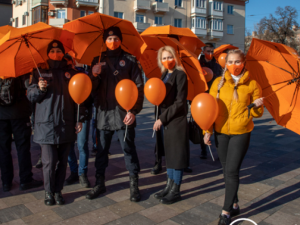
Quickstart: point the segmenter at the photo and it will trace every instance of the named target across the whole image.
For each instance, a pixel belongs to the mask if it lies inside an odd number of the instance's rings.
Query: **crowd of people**
[[[136,202],[142,198],[138,186],[140,167],[135,141],[136,116],[143,109],[144,93],[144,82],[137,58],[121,49],[122,33],[118,27],[111,27],[105,30],[103,37],[107,50],[93,60],[87,73],[92,82],[92,92],[89,98],[78,108],[68,92],[68,84],[71,77],[79,72],[86,72],[82,68],[76,67],[76,62],[67,54],[61,42],[55,40],[50,43],[47,50],[48,58],[47,65],[40,65],[39,69],[33,69],[32,73],[17,78],[1,79],[0,114],[0,163],[3,191],[10,191],[12,187],[13,173],[13,165],[11,153],[12,133],[16,146],[19,166],[20,188],[22,190],[44,186],[45,192],[45,204],[50,206],[56,204],[61,205],[65,202],[62,193],[63,186],[72,184],[79,181],[82,186],[88,189],[91,185],[87,176],[89,154],[88,141],[91,123],[95,158],[95,185],[86,195],[86,199],[93,199],[106,192],[105,180],[107,167],[109,163],[109,151],[113,135],[116,133],[123,151],[126,168],[129,172],[130,200]],[[225,70],[223,70],[213,57],[214,46],[207,43],[199,60],[201,66],[209,67],[213,72],[213,79],[208,83],[209,93],[217,99],[219,110],[218,116],[213,126],[207,131],[203,131],[203,141],[201,145],[201,159],[207,158],[206,145],[211,145],[210,137],[214,133],[217,152],[224,171],[225,189],[225,199],[223,209],[220,215],[219,225],[229,225],[232,217],[239,214],[238,197],[239,171],[249,145],[251,133],[254,126],[252,119],[263,115],[263,102],[261,89],[256,81],[250,78],[249,72],[245,68],[245,56],[241,50],[231,50],[227,53]],[[152,127],[156,132],[155,165],[151,172],[156,175],[162,171],[162,159],[164,155],[167,169],[166,187],[153,196],[163,204],[171,204],[181,200],[180,189],[184,171],[190,172],[189,163],[190,151],[187,116],[188,112],[187,95],[188,91],[187,76],[184,69],[180,65],[178,56],[172,47],[164,46],[158,52],[157,62],[161,72],[161,79],[166,87],[166,97],[158,108],[158,118]],[[138,87],[138,99],[134,107],[128,112],[119,105],[115,96],[115,89],[119,81],[125,79],[131,79]],[[44,181],[33,180],[30,146],[32,132],[30,118],[32,117],[34,130],[33,141],[41,146],[41,159]],[[253,102],[256,106],[251,109],[249,118],[246,106]],[[75,152],[76,139],[79,153],[79,165]],[[66,173],[68,162],[71,173],[66,180]],[[124,139],[126,126],[128,126],[126,138]],[[76,114],[80,113],[78,122]]]

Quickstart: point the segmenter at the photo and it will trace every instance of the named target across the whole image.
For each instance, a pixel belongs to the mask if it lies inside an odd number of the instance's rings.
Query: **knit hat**
[[[118,36],[122,43],[122,33],[119,27],[112,27],[114,26],[110,27],[104,31],[103,35],[103,39],[105,43],[106,41],[106,40],[109,36],[113,36],[114,35]]]
[[[48,55],[51,49],[54,48],[59,48],[63,53],[64,54],[65,54],[65,50],[63,44],[59,41],[55,40],[51,42],[50,42],[47,49],[47,55]]]

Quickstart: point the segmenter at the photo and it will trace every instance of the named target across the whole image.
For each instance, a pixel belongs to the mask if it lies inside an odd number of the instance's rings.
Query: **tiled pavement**
[[[16,151],[12,150],[15,169],[15,177],[12,191],[4,193],[0,184],[0,223],[7,225],[20,225],[24,224],[39,225],[54,224],[58,225],[71,224],[87,224],[91,225],[108,224],[112,225],[117,224],[147,225],[154,224],[166,225],[191,224],[207,224],[212,225],[217,224],[218,218],[224,199],[224,185],[221,166],[219,161],[213,162],[210,158],[202,161],[199,157],[199,146],[191,144],[191,165],[193,173],[184,175],[183,183],[181,187],[183,200],[170,206],[160,204],[152,195],[164,187],[166,178],[165,167],[163,173],[155,176],[151,175],[150,171],[154,161],[154,141],[151,137],[154,118],[152,105],[145,103],[144,111],[137,116],[138,124],[136,131],[136,143],[142,170],[140,174],[140,187],[142,195],[142,201],[138,203],[129,202],[129,180],[120,148],[115,136],[111,146],[112,154],[107,172],[107,193],[94,200],[87,200],[84,195],[89,191],[78,184],[65,187],[63,191],[66,202],[64,206],[46,207],[43,202],[44,194],[43,188],[24,192],[19,190],[18,168]],[[242,215],[236,218],[250,218],[260,225],[291,225],[300,224],[300,139],[298,135],[286,129],[276,125],[267,111],[262,118],[255,120],[255,128],[252,134],[250,147],[242,166],[239,194]],[[94,174],[94,158],[90,158],[88,176],[93,185],[95,181]],[[37,145],[32,144],[32,158],[33,164],[37,162],[39,151]],[[42,179],[42,170],[33,168],[35,179]],[[213,148],[214,155],[217,157],[215,148]],[[252,224],[247,221],[242,224]]]

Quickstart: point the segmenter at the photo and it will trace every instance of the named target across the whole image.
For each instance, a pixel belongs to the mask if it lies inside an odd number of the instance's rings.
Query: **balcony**
[[[218,1],[209,0],[208,17],[223,18],[223,11],[224,3],[222,2],[221,1],[219,5],[218,3],[217,5]]]
[[[164,13],[169,12],[169,7],[168,3],[157,2],[154,2],[153,1],[152,6],[154,13]]]
[[[76,4],[77,8],[82,7],[80,6],[95,7],[97,9],[99,6],[99,0],[76,0]]]
[[[135,28],[136,28],[138,32],[142,32],[143,31],[149,27],[150,27],[150,23],[144,23],[138,22],[134,22],[133,24]]]
[[[53,19],[49,19],[49,25],[58,27],[62,27],[64,24],[68,22],[68,20],[64,18],[55,18]]]
[[[191,8],[191,14],[199,14],[197,15],[201,14],[206,16],[207,12],[206,13],[206,8],[199,8],[194,6],[194,7]]]
[[[137,12],[143,12],[147,11],[151,9],[150,2],[150,0],[135,0],[134,3],[134,10]]]
[[[67,7],[68,3],[68,0],[50,0],[50,4],[51,4],[56,7],[57,6],[63,5],[63,6]]]
[[[197,28],[191,28],[192,31],[199,37],[205,37],[207,34],[207,29]]]
[[[209,30],[208,33],[208,38],[209,40],[213,40],[218,41],[222,39],[223,35],[223,31],[213,30]]]

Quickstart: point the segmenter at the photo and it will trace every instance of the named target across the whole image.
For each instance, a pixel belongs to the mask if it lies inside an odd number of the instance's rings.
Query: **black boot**
[[[86,194],[86,198],[89,199],[93,199],[97,197],[101,194],[106,192],[105,181],[105,177],[101,175],[96,175],[96,183],[94,188]]]
[[[43,166],[41,158],[41,156],[40,156],[38,161],[35,166],[37,168],[42,168]]]
[[[53,194],[54,193],[49,192],[45,192],[45,200],[44,201],[45,205],[50,206],[51,206],[55,204],[55,200]]]
[[[54,195],[55,200],[57,205],[63,205],[65,202],[64,198],[62,197],[62,193],[60,192],[56,192]]]
[[[155,175],[160,173],[162,170],[162,164],[161,159],[155,162],[155,166],[152,168],[151,173],[151,174]]]
[[[9,192],[10,191],[12,187],[12,183],[9,183],[1,185],[3,186],[3,192]]]
[[[161,199],[166,196],[169,192],[172,186],[174,181],[172,179],[168,178],[167,181],[166,187],[160,192],[157,193],[153,196],[157,199]]]
[[[130,176],[130,201],[136,202],[140,201],[141,197],[138,187],[138,176],[136,175],[134,176]]]
[[[222,215],[222,214],[218,217],[220,218],[218,224],[219,225],[230,225],[231,221],[231,217],[228,218],[226,215]]]
[[[174,181],[171,188],[171,189],[167,195],[160,200],[161,203],[164,204],[172,204],[176,202],[181,200],[180,189],[180,185],[177,185]]]
[[[39,187],[43,185],[43,181],[39,181],[32,179],[32,181],[27,183],[21,184],[20,185],[20,190],[24,191],[25,190],[32,189],[30,188],[35,188]]]
[[[239,207],[236,209],[233,208],[230,212],[230,216],[232,217],[236,216],[240,214],[240,208]]]
[[[86,174],[83,174],[79,176],[79,181],[82,187],[89,188],[90,187],[90,183]]]
[[[77,173],[75,173],[71,172],[70,176],[65,180],[65,185],[70,185],[75,183],[79,181],[79,177]]]

